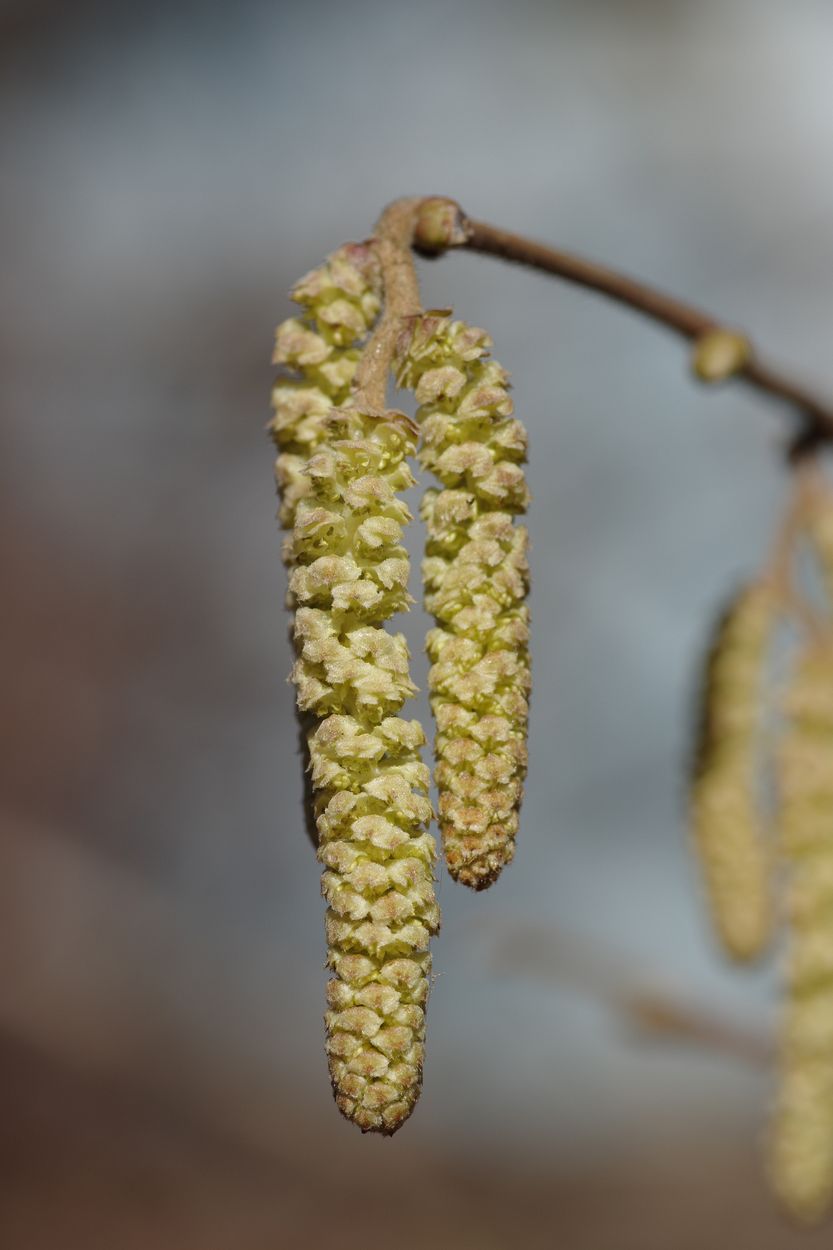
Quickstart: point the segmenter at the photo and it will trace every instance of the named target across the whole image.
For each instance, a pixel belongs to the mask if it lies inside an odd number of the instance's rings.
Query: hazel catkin
[[[759,805],[758,764],[764,709],[764,683],[767,653],[775,617],[773,598],[767,586],[756,584],[742,588],[721,616],[710,647],[702,689],[699,734],[691,797],[692,838],[699,858],[715,930],[726,952],[736,960],[750,960],[762,951],[770,934],[772,922],[772,852]]]
[[[828,643],[811,647],[800,656],[786,694],[786,728],[780,752],[781,849],[787,864],[787,913],[789,944],[786,994],[780,1037],[780,1080],[770,1137],[770,1169],[775,1190],[792,1214],[806,1222],[816,1222],[829,1207],[833,1193],[833,646]]]
[[[415,317],[401,344],[398,383],[415,391],[421,435],[420,463],[438,478],[442,488],[427,490],[421,511],[429,530],[423,572],[426,605],[437,623],[427,636],[430,700],[436,723],[435,751],[440,823],[446,862],[452,877],[477,890],[489,886],[513,857],[527,760],[526,738],[530,687],[527,530],[513,521],[530,501],[523,469],[527,434],[514,416],[506,371],[488,356],[492,341],[484,332],[437,312]]]
[[[281,450],[277,472],[284,524],[293,527],[284,555],[290,568],[289,600],[294,609],[296,660],[292,673],[300,713],[307,718],[311,792],[326,903],[327,964],[333,975],[327,989],[326,1048],[337,1107],[363,1130],[393,1133],[413,1110],[421,1084],[431,961],[427,944],[440,925],[433,880],[434,846],[430,833],[429,773],[419,754],[425,738],[420,724],[397,715],[413,691],[404,636],[388,634],[384,622],[408,606],[409,559],[400,539],[411,514],[397,494],[414,483],[406,459],[415,452],[416,430],[401,413],[377,413],[355,405],[351,384],[360,353],[356,346],[378,311],[373,256],[367,249],[343,249],[295,288],[308,313],[278,329],[278,359],[296,369],[296,378],[277,383],[275,434]]]

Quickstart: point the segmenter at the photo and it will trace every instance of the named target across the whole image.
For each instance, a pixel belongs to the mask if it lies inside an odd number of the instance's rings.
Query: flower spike
[[[513,518],[527,508],[529,496],[522,466],[526,456],[526,433],[514,417],[506,370],[489,358],[491,341],[483,331],[453,320],[447,312],[434,312],[415,318],[401,345],[398,383],[415,391],[422,437],[419,461],[439,479],[442,489],[427,491],[421,510],[429,532],[423,571],[426,605],[437,621],[427,638],[430,697],[437,728],[435,750],[440,822],[447,867],[454,878],[478,891],[490,885],[513,857],[527,760],[526,739],[530,686],[527,533]]]
[[[828,643],[809,647],[800,657],[786,697],[787,728],[780,753],[781,841],[788,868],[787,917],[791,936],[786,999],[780,1041],[780,1084],[771,1131],[770,1167],[774,1188],[790,1212],[805,1222],[815,1223],[826,1212],[833,1197],[833,647]]]
[[[726,952],[735,960],[749,960],[761,953],[770,935],[772,923],[772,851],[760,809],[758,792],[758,761],[764,717],[764,681],[767,655],[776,617],[776,604],[768,586],[753,583],[736,594],[718,622],[708,655],[702,695],[700,731],[691,798],[693,841],[700,860],[715,929]]]
[[[409,674],[405,637],[387,633],[385,621],[408,606],[408,557],[400,539],[411,514],[397,494],[414,483],[405,459],[415,451],[416,432],[406,416],[355,405],[351,385],[360,357],[359,343],[378,312],[378,271],[371,248],[347,247],[302,281],[294,292],[307,314],[278,328],[278,361],[296,368],[296,378],[277,383],[274,434],[281,448],[277,472],[282,495],[281,519],[293,529],[286,550],[297,659],[292,673],[299,711],[307,719],[312,799],[327,916],[328,1010],[325,1017],[330,1075],[338,1108],[363,1130],[392,1134],[411,1113],[420,1092],[431,961],[427,945],[440,924],[433,883],[434,844],[430,836],[429,772],[419,756],[425,738],[419,722],[400,719],[398,711],[415,690]]]

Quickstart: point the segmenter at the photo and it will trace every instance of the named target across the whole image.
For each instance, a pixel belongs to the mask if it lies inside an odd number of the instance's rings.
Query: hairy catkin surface
[[[422,509],[429,537],[423,569],[426,605],[437,621],[427,638],[430,697],[437,728],[435,747],[440,822],[446,861],[452,877],[477,890],[489,886],[513,857],[527,760],[526,739],[530,685],[527,536],[525,527],[514,524],[514,517],[526,509],[529,498],[522,465],[526,457],[526,434],[520,422],[513,418],[506,371],[488,355],[492,343],[485,333],[443,314],[428,313],[417,319],[400,349],[399,383],[415,390],[422,436],[420,462],[438,478],[443,489],[427,491]]]
[[[716,931],[727,953],[740,961],[760,954],[770,934],[772,921],[771,891],[772,853],[759,808],[757,789],[759,744],[764,712],[764,684],[767,656],[775,617],[772,593],[763,585],[754,585],[740,590],[720,619],[710,648],[703,685],[700,730],[691,797],[692,828]]]
[[[396,494],[414,483],[405,458],[415,450],[415,431],[401,414],[367,412],[351,405],[350,385],[359,355],[352,345],[364,334],[378,308],[373,260],[367,249],[342,249],[328,264],[305,279],[295,293],[308,307],[307,319],[287,321],[278,331],[278,361],[294,366],[302,376],[277,383],[275,434],[281,448],[277,472],[282,494],[282,521],[294,527],[285,554],[291,569],[289,602],[296,608],[294,634],[297,657],[293,672],[299,710],[313,727],[308,735],[313,805],[327,914],[327,963],[333,974],[328,986],[327,1053],[335,1097],[340,1110],[363,1129],[392,1134],[413,1110],[421,1084],[430,969],[429,940],[440,924],[433,879],[434,843],[427,831],[432,813],[428,798],[429,774],[419,755],[425,738],[420,724],[395,715],[415,689],[408,675],[408,652],[404,637],[387,633],[383,622],[408,605],[408,558],[400,538],[410,513]]]
[[[816,647],[800,657],[786,699],[787,726],[780,754],[781,828],[782,850],[788,862],[788,914],[790,945],[786,1002],[780,1040],[780,1086],[771,1129],[770,1164],[774,1187],[787,1208],[799,1218],[812,1223],[824,1214],[833,1196],[833,647]]]

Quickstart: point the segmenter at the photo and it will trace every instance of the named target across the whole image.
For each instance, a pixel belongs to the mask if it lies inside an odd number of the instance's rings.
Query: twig
[[[356,373],[353,401],[356,406],[364,405],[373,410],[384,410],[389,375],[398,335],[403,319],[421,312],[419,289],[411,249],[418,212],[424,200],[418,198],[397,200],[385,209],[377,224],[374,239],[382,270],[384,309],[378,325],[366,347]]]
[[[719,319],[615,270],[467,217],[455,202],[435,197],[425,200],[415,236],[418,249],[428,255],[436,255],[450,247],[461,247],[535,268],[606,296],[666,326],[694,344],[717,330],[744,348],[737,352],[733,365],[719,375],[706,376],[698,371],[702,381],[714,381],[737,375],[757,389],[782,400],[799,411],[803,419],[788,449],[794,460],[814,451],[819,443],[833,439],[833,406],[819,399],[798,382],[780,372],[754,350],[747,340],[725,329]]]

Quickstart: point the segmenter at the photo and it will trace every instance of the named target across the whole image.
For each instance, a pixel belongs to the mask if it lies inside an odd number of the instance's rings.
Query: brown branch
[[[695,363],[695,371],[702,381],[718,381],[737,375],[757,389],[789,404],[803,417],[789,449],[795,459],[814,450],[818,444],[833,438],[833,405],[824,402],[761,357],[743,337],[725,330],[718,318],[614,270],[467,217],[455,202],[435,197],[424,201],[415,235],[417,249],[428,255],[436,255],[450,247],[462,247],[541,270],[584,288],[594,290],[671,329],[697,346],[716,331],[735,353],[719,371],[707,373]]]
[[[402,320],[421,311],[419,289],[411,250],[418,213],[423,202],[420,198],[396,200],[384,210],[376,226],[374,241],[382,272],[384,308],[379,322],[364,351],[356,373],[353,404],[381,411],[385,408],[388,379]]]

